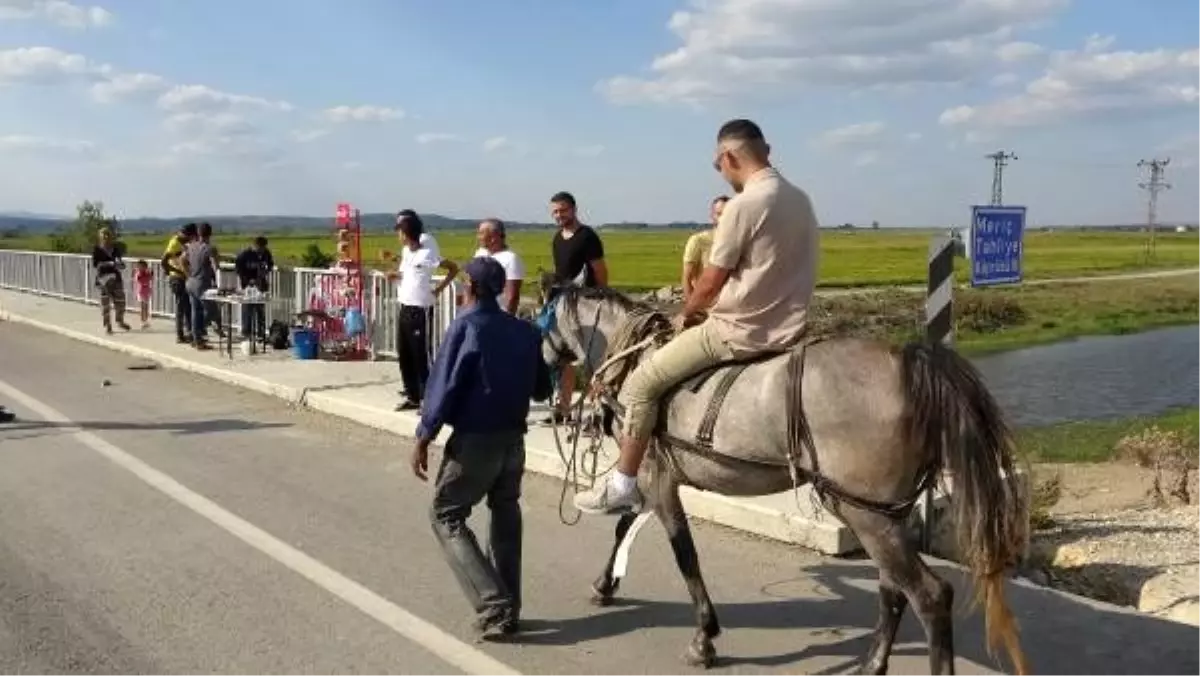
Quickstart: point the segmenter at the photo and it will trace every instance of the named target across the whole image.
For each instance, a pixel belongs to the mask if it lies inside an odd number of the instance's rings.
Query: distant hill
[[[189,222],[210,222],[218,232],[266,233],[307,232],[330,230],[334,227],[332,217],[235,215],[197,215],[175,218],[134,218],[120,221],[121,230],[126,233],[159,233],[172,232]],[[0,212],[0,233],[46,234],[67,226],[72,220],[68,218],[24,212]],[[452,218],[436,214],[421,214],[422,219],[428,229],[435,230],[475,229],[481,219]],[[384,213],[361,214],[362,225],[365,231],[391,232],[395,221],[395,214]],[[599,227],[619,227],[625,229],[635,229],[651,227],[682,228],[698,228],[699,224],[690,221],[657,225],[638,223],[605,224]],[[554,226],[548,223],[506,222],[506,226],[511,230],[548,229]]]
[[[210,222],[218,232],[285,234],[289,232],[300,234],[333,230],[333,217],[273,215],[198,215],[172,218],[138,218],[121,220],[121,231],[127,234],[174,232],[187,222]],[[60,216],[21,211],[0,212],[0,237],[48,234],[69,225],[73,219]],[[474,230],[480,219],[453,218],[435,214],[421,214],[426,227],[434,231],[445,230]],[[704,226],[698,222],[677,221],[668,223],[623,222],[601,224],[596,227],[628,230],[651,229],[694,229]],[[391,232],[394,225],[394,213],[385,212],[360,215],[364,230],[370,232]],[[1031,226],[1029,230],[1069,229],[1140,230],[1145,224],[1112,224],[1108,225],[1077,225]],[[548,223],[506,222],[506,226],[511,230],[547,229],[554,227]],[[871,224],[826,224],[827,229],[858,231],[871,230]],[[1164,230],[1174,229],[1179,224],[1194,228],[1195,224],[1162,223],[1158,226]]]

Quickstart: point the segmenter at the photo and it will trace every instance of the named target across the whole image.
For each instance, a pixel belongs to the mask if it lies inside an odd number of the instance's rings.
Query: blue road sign
[[[975,287],[1017,283],[1022,282],[1023,237],[1027,208],[1015,206],[973,206],[970,233],[970,245],[971,285]]]

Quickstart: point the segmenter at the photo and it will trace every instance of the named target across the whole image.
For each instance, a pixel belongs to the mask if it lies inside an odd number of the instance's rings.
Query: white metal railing
[[[90,256],[33,251],[0,250],[0,288],[72,301],[99,304]],[[382,273],[371,271],[364,274],[363,300],[373,355],[395,357],[396,318],[397,314],[396,287]],[[277,319],[289,324],[298,312],[309,309],[322,277],[342,274],[338,271],[308,268],[282,269],[272,270],[269,280],[272,301],[267,308],[267,323]],[[437,349],[446,330],[456,313],[459,285],[452,282],[435,302],[433,324],[433,350]],[[151,297],[152,316],[174,319],[174,301],[167,277],[156,260],[146,260],[155,272]],[[127,257],[124,275],[129,312],[137,313],[131,270],[138,257]],[[237,279],[232,264],[223,263],[218,273],[217,288],[237,288]],[[240,330],[240,317],[235,316],[229,329]]]

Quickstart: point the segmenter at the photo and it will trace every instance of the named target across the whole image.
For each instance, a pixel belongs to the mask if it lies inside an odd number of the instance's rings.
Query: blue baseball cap
[[[506,274],[503,267],[495,260],[489,257],[476,257],[467,263],[463,269],[465,274],[473,284],[478,296],[494,298],[503,293],[506,281]]]

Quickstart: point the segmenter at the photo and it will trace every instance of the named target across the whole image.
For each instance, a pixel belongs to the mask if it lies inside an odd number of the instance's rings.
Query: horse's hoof
[[[700,645],[693,643],[688,646],[684,656],[685,661],[690,667],[708,669],[714,665],[716,660],[715,650],[711,643],[707,643]]]
[[[607,593],[597,586],[592,587],[592,594],[590,600],[591,604],[598,607],[606,607],[612,605],[613,601],[613,592],[617,586],[613,585],[612,589]]]

